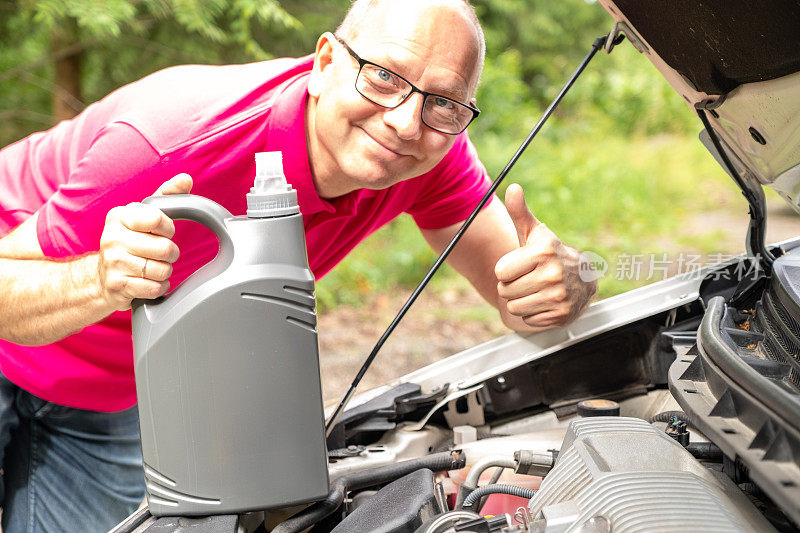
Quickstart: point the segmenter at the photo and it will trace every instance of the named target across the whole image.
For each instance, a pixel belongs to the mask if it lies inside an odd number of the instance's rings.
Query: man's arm
[[[0,338],[20,344],[41,345],[56,341],[104,318],[114,311],[128,309],[133,298],[155,298],[165,293],[169,286],[167,280],[172,271],[172,264],[178,257],[177,246],[170,240],[174,233],[174,223],[157,209],[140,203],[111,209],[107,216],[98,252],[64,261],[53,261],[45,258],[36,234],[37,212],[0,241]],[[192,183],[188,175],[179,175],[162,185],[155,194],[186,193],[191,189]]]
[[[563,325],[577,317],[587,306],[596,291],[596,282],[583,282],[578,275],[579,251],[565,245],[543,224],[536,220],[525,204],[522,189],[513,184],[506,193],[506,207],[495,197],[478,216],[449,256],[448,263],[469,280],[486,300],[497,308],[506,326],[517,331],[537,331]],[[423,235],[435,251],[441,252],[462,224],[458,224],[437,230],[422,230]]]

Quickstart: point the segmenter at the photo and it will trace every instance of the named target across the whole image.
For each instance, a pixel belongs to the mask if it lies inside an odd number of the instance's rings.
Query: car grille
[[[768,359],[790,365],[789,381],[796,387],[800,387],[800,324],[788,312],[782,305],[772,287],[765,292],[755,311],[754,315],[755,331],[764,335],[763,339],[758,345],[757,350]]]

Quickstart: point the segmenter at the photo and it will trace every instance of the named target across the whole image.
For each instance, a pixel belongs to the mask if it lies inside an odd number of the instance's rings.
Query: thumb
[[[193,178],[188,174],[182,173],[173,177],[159,186],[153,195],[156,196],[174,194],[187,194],[191,191],[193,184]]]
[[[517,184],[513,184],[508,187],[505,196],[505,205],[517,232],[520,246],[525,246],[529,236],[535,227],[541,224],[532,213],[526,204],[522,187]]]

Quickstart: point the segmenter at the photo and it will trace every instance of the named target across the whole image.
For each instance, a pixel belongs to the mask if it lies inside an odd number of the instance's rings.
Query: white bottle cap
[[[248,207],[247,216],[257,218],[281,216],[298,213],[299,209],[296,192],[287,182],[283,169],[281,152],[261,152],[255,154],[256,172],[253,186],[247,196]]]
[[[288,186],[283,172],[282,157],[282,152],[261,152],[255,154],[256,168],[256,173],[253,190],[252,192],[258,193],[285,192]]]

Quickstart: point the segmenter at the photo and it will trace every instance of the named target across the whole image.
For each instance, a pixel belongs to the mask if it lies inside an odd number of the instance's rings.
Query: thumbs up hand
[[[525,203],[523,191],[519,185],[513,184],[506,190],[505,205],[517,231],[520,247],[502,256],[495,266],[495,274],[498,280],[498,295],[503,298],[509,314],[521,317],[524,323],[532,327],[545,329],[564,325],[576,318],[589,304],[596,291],[596,281],[584,282],[579,275],[579,252],[563,244],[553,232],[533,215]]]

